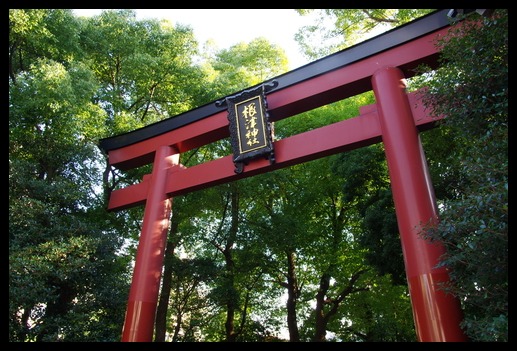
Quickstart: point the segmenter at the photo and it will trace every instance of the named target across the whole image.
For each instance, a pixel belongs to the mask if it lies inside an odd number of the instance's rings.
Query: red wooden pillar
[[[425,157],[406,93],[405,79],[401,70],[394,67],[385,67],[375,72],[372,78],[373,89],[375,94],[390,178],[404,258],[409,289],[418,341],[468,341],[459,325],[462,319],[462,314],[458,300],[439,289],[439,284],[449,280],[448,274],[445,268],[435,268],[440,256],[444,251],[444,247],[438,243],[431,243],[421,237],[422,226],[429,223],[436,224],[438,220],[436,201]]]
[[[179,154],[172,148],[168,146],[161,146],[156,151],[146,202],[141,234],[138,247],[126,314],[122,337],[122,341],[148,342],[152,341],[155,317],[162,271],[166,241],[172,202],[172,198],[168,197],[165,191],[168,169],[179,164]]]

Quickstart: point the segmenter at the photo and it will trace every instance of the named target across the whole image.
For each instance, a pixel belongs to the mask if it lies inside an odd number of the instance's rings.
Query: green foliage
[[[30,71],[19,74],[15,84],[10,84],[9,137],[9,315],[10,341],[42,341],[103,339],[111,341],[120,334],[119,324],[124,314],[120,307],[126,297],[120,287],[127,287],[127,261],[115,254],[122,244],[119,237],[105,235],[109,229],[103,219],[107,219],[106,214],[96,217],[91,214],[100,203],[96,197],[93,184],[99,181],[96,177],[96,133],[102,132],[102,111],[84,98],[83,94],[90,94],[95,87],[88,75],[80,65],[70,65],[70,72],[61,64],[50,60],[40,59],[30,66]],[[97,323],[105,323],[101,329]],[[84,311],[96,311],[91,314]]]
[[[30,66],[43,57],[51,58],[55,61],[66,65],[76,59],[80,52],[77,40],[79,33],[79,26],[73,17],[71,10],[61,9],[50,10],[48,9],[9,9],[9,75],[11,80],[15,80],[18,72],[28,70]]]
[[[205,69],[212,80],[212,88],[217,98],[223,97],[266,81],[276,76],[286,72],[288,69],[288,63],[287,58],[283,49],[275,45],[270,43],[264,38],[257,38],[248,43],[242,42],[232,46],[228,49],[224,49],[214,54],[214,56],[208,58],[208,65],[205,65]]]
[[[110,135],[115,135],[135,129],[189,110],[206,100],[206,94],[198,83],[187,84],[186,82],[202,82],[202,72],[193,65],[193,57],[197,52],[197,44],[190,29],[182,27],[174,28],[170,23],[153,20],[137,21],[134,10],[109,10],[82,22],[80,43],[86,57],[85,61],[101,85],[95,97],[106,111],[109,117],[106,122],[110,130]]]
[[[427,84],[429,89],[425,101],[435,114],[448,116],[441,127],[443,142],[448,145],[448,151],[441,160],[444,178],[454,174],[461,175],[454,183],[454,188],[442,193],[445,197],[439,198],[441,206],[439,227],[429,231],[428,237],[445,242],[447,252],[440,263],[450,268],[452,284],[443,287],[460,298],[465,315],[462,326],[469,337],[474,341],[508,341],[508,15],[507,10],[496,10],[491,17],[482,18],[476,14],[466,20],[437,43],[442,49],[443,66],[435,72],[431,80]],[[441,177],[441,173],[434,173],[434,177]],[[436,138],[433,143],[440,142]]]
[[[391,284],[389,275],[378,276],[374,273],[369,275],[370,289],[366,292],[352,295],[346,300],[341,313],[328,327],[333,336],[329,337],[329,341],[356,342],[417,342],[414,328],[412,310],[407,286],[395,286]]]
[[[106,213],[104,200],[99,191],[101,180],[99,169],[100,154],[97,145],[99,138],[105,135],[106,112],[93,99],[100,85],[81,57],[78,40],[79,24],[70,14],[69,10],[10,10],[10,57],[15,63],[10,67],[9,108],[9,340],[18,342],[27,341],[117,341],[120,337],[130,279],[128,257],[121,253],[125,235],[115,215]]]
[[[91,18],[73,18],[71,10],[9,9],[9,341],[119,341],[131,278],[131,266],[143,214],[140,208],[109,214],[102,188],[115,188],[138,182],[152,169],[149,165],[123,173],[103,167],[107,160],[96,147],[100,138],[126,132],[175,115],[282,74],[288,69],[284,51],[261,38],[207,55],[202,63],[197,62],[197,44],[190,28],[153,20],[137,21],[134,10],[110,10]],[[289,311],[290,327],[299,328],[301,340],[312,340],[322,327],[327,341],[415,341],[408,291],[404,284],[403,263],[382,146],[376,145],[174,198],[173,229],[169,238],[176,248],[164,263],[172,272],[166,312],[168,341],[284,341],[278,335],[286,323],[285,295],[289,292],[294,309]],[[453,37],[443,46],[444,66],[425,83],[429,88],[429,105],[448,117],[443,127],[423,133],[424,148],[434,157],[429,161],[443,220],[430,236],[448,245],[443,264],[451,267],[452,286],[444,287],[461,298],[465,313],[464,327],[473,341],[507,341],[507,208],[507,115],[508,101],[507,12],[498,10],[493,18],[484,19],[484,26],[465,26],[465,35]],[[328,36],[344,38],[332,51],[354,42],[350,31],[363,35],[380,24],[399,25],[431,10],[357,10],[335,9],[322,11],[323,19],[332,16],[335,29]],[[373,94],[367,93],[276,122],[276,138],[283,138],[358,115],[357,106],[373,103]],[[181,162],[188,167],[230,154],[227,139],[183,154]],[[313,308],[320,290],[326,294],[321,309]],[[316,311],[330,317],[319,326]],[[339,307],[329,315],[331,300]]]
[[[314,24],[304,26],[297,31],[295,38],[306,57],[314,60],[331,54],[356,44],[377,31],[385,31],[403,24],[434,11],[434,9],[298,9],[297,11],[301,16],[312,15],[314,19]]]

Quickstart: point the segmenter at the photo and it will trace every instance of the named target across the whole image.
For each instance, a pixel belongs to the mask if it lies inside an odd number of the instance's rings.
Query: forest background
[[[75,17],[70,9],[9,9],[9,342],[93,341],[120,341],[143,210],[139,207],[116,212],[106,211],[109,192],[139,182],[150,166],[123,173],[110,167],[98,143],[100,139],[127,132],[172,117],[287,72],[288,63],[283,49],[261,38],[237,44],[227,49],[200,52],[191,28],[157,20],[136,20],[134,10],[107,10],[93,18]],[[382,143],[174,198],[153,341],[262,341],[416,341],[402,253]],[[422,75],[409,81],[409,89],[427,86],[426,103],[438,115],[448,116],[440,126],[421,134],[440,212],[440,223],[426,233],[428,240],[441,240],[447,249],[441,261],[451,271],[451,284],[442,288],[459,298],[464,315],[461,326],[471,341],[508,341],[508,10],[499,8],[483,16],[475,12],[466,16],[463,26],[435,43],[441,47],[443,65],[435,71],[421,66]],[[317,25],[300,28],[296,38],[307,57],[314,60],[360,42],[361,37],[379,25],[399,26],[434,10],[331,9],[325,10],[294,10],[301,14],[318,11],[322,22],[334,24],[332,31]],[[370,91],[275,123],[275,138],[279,139],[358,115],[358,107],[375,102]],[[227,139],[181,154],[181,163],[188,167],[232,153]]]

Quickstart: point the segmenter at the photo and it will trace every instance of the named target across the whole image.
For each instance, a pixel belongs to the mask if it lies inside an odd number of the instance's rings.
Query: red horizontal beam
[[[427,63],[432,67],[437,64],[438,52],[434,42],[437,37],[446,33],[447,27],[440,30],[354,63],[286,88],[277,90],[267,95],[269,115],[273,122],[285,118],[337,101],[371,90],[371,77],[375,71],[384,66],[400,67],[407,78],[415,75],[414,68],[422,63]],[[121,148],[109,151],[109,161],[112,166],[125,170],[141,166],[152,162],[156,148],[163,145],[172,146],[182,153],[194,148],[199,147],[229,136],[227,112],[223,111],[177,129],[165,132],[158,136]]]
[[[173,167],[169,170],[166,192],[171,196],[177,196],[201,189],[305,162],[326,156],[381,142],[382,138],[375,104],[361,107],[359,116],[296,135],[274,142],[275,164],[270,164],[268,160],[260,158],[251,161],[239,175],[234,172],[233,156],[229,155],[215,160],[187,168]],[[145,204],[147,196],[149,175],[143,177],[142,183],[129,186],[112,192],[108,206],[108,210],[119,210],[139,205]],[[439,118],[429,116],[419,102],[416,92],[408,95],[416,125],[421,131],[434,127]]]

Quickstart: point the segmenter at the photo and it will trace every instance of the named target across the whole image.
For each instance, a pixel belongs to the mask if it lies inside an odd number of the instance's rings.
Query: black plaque
[[[231,143],[233,151],[233,161],[236,167],[235,172],[241,173],[245,164],[248,164],[249,160],[259,157],[264,157],[270,160],[270,163],[274,163],[274,154],[272,138],[272,126],[269,120],[269,115],[267,109],[267,101],[265,95],[265,87],[262,85],[256,88],[244,91],[237,95],[225,98],[228,108],[228,114]]]

